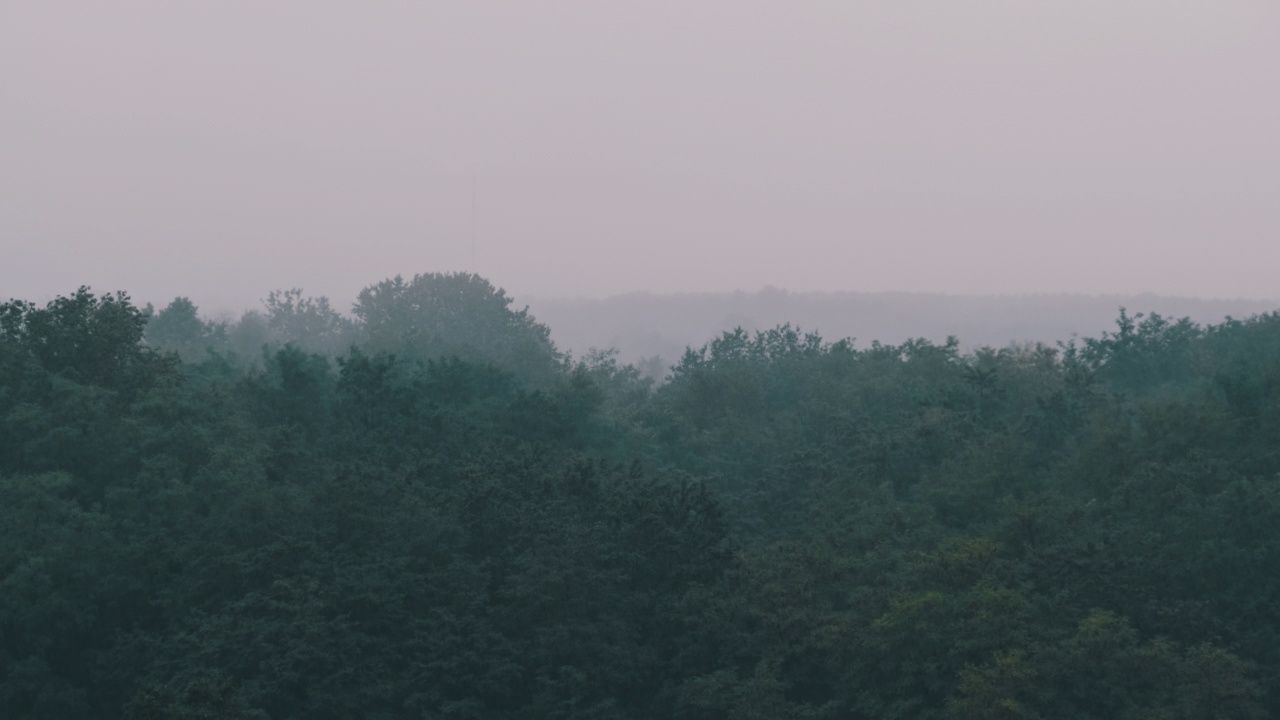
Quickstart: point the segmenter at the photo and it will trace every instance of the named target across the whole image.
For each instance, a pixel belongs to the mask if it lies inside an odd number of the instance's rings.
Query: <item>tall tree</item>
[[[353,311],[362,324],[362,340],[370,350],[390,352],[407,358],[424,360],[452,356],[466,360],[491,363],[535,384],[546,384],[559,372],[565,360],[551,341],[549,329],[531,316],[527,309],[513,310],[511,297],[480,276],[466,273],[446,274],[429,273],[414,276],[409,282],[399,276],[365,288],[360,294]]]

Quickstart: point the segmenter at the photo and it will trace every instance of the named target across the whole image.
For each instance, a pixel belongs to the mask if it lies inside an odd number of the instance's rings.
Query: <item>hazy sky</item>
[[[770,284],[795,290],[901,290],[975,293],[1138,292],[1280,299],[1280,4],[1271,0],[903,0],[864,2],[423,2],[236,0],[0,0],[0,295],[42,299],[88,284],[159,302],[184,293],[206,308],[250,305],[272,288],[300,286],[345,306],[361,287],[396,273],[471,269],[471,197],[476,178],[477,270],[519,296],[750,289]]]

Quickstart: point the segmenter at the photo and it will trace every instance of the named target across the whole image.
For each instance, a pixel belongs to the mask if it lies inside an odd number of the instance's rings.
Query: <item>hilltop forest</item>
[[[184,297],[158,309],[85,288],[42,305],[14,299],[0,305],[0,717],[18,720],[641,719],[717,720],[1007,718],[1159,720],[1280,717],[1280,312],[1208,325],[1120,310],[1114,331],[1064,344],[961,350],[959,341],[859,345],[783,325],[761,332],[730,331],[686,351],[658,382],[606,351],[572,357],[556,348],[546,327],[481,276],[428,274],[368,286],[346,314],[297,290],[270,293],[262,308],[230,323],[210,322]]]

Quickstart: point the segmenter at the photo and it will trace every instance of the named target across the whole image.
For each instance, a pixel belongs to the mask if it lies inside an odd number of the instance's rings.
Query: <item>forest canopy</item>
[[[157,309],[83,287],[44,306],[13,299],[0,306],[0,714],[20,719],[637,718],[1266,718],[1280,714],[1280,312],[1208,325],[1120,310],[1114,331],[1066,344],[960,350],[959,341],[856,345],[784,325],[762,332],[731,331],[689,350],[657,381],[605,351],[574,358],[555,347],[548,329],[487,280],[470,273],[389,279],[363,290],[349,315],[299,290],[280,291],[233,323],[206,320],[188,297]]]

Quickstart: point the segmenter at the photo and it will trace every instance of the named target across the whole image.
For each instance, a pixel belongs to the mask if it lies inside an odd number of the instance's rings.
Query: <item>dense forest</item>
[[[210,322],[184,297],[158,310],[84,288],[42,306],[15,299],[0,306],[0,718],[33,719],[589,718],[593,719],[1266,718],[1280,713],[1280,312],[1210,325],[1120,311],[1114,331],[1064,344],[962,350],[959,341],[859,345],[782,325],[763,332],[730,331],[684,353],[658,382],[607,351],[572,357],[555,347],[547,327],[480,276],[427,274],[368,286],[348,314],[295,290],[271,293],[261,309],[230,323]]]

